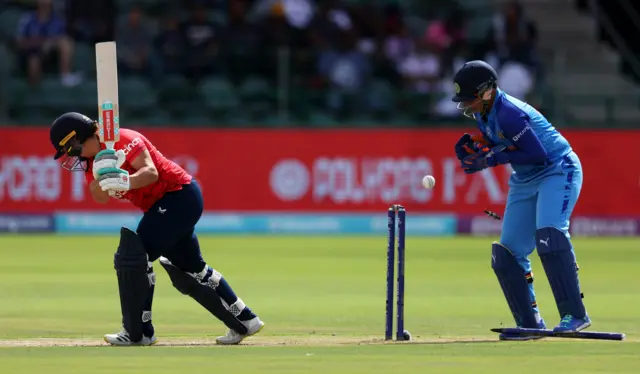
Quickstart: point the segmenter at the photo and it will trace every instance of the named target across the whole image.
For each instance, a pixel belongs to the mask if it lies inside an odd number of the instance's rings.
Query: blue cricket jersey
[[[511,96],[498,89],[496,97],[492,108],[486,117],[486,121],[478,114],[474,114],[479,130],[495,145],[503,145],[509,148],[492,156],[488,159],[489,166],[509,163],[515,172],[513,177],[516,182],[527,182],[542,176],[557,167],[567,155],[571,153],[572,149],[569,143],[551,124],[543,115],[530,105]]]

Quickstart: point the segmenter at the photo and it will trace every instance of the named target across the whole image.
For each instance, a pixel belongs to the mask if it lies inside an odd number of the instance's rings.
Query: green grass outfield
[[[84,373],[174,373],[179,372],[264,373],[504,373],[539,371],[550,373],[638,373],[640,366],[640,290],[637,273],[640,260],[640,240],[620,239],[576,239],[582,284],[594,331],[620,331],[628,334],[625,342],[608,342],[549,339],[532,342],[500,342],[488,329],[512,322],[490,265],[490,238],[407,238],[405,325],[415,338],[409,343],[383,344],[386,258],[385,237],[202,237],[201,242],[207,261],[225,275],[236,291],[266,322],[265,330],[239,347],[218,347],[211,342],[226,329],[192,300],[174,290],[161,266],[156,265],[157,282],[153,321],[161,343],[153,347],[118,348],[106,346],[101,340],[102,334],[119,331],[120,312],[112,256],[119,238],[83,236],[0,236],[0,373]],[[558,323],[557,312],[539,261],[534,255],[538,295],[543,314],[549,324]]]

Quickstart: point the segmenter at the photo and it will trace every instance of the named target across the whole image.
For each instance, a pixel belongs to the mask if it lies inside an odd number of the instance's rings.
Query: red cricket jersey
[[[126,162],[120,167],[133,175],[136,171],[131,165],[134,159],[140,155],[144,150],[148,151],[159,174],[158,180],[152,184],[138,189],[130,190],[126,192],[116,194],[116,198],[129,200],[132,204],[146,212],[149,209],[168,192],[175,191],[182,189],[182,185],[190,183],[192,179],[191,175],[178,165],[164,157],[153,145],[148,139],[138,132],[128,129],[120,128],[120,141],[115,144],[115,151],[123,149],[126,155]],[[88,160],[88,169],[85,175],[87,182],[94,180],[92,170],[93,162],[93,158]],[[107,148],[103,145],[101,145],[102,150]]]

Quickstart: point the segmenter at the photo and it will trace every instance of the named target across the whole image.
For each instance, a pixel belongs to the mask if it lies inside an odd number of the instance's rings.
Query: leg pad
[[[525,274],[522,268],[518,263],[516,259],[507,248],[500,244],[494,242],[492,245],[492,266],[513,316],[517,326],[527,328],[538,328],[538,322],[533,308],[536,307],[535,300],[531,300],[529,288],[529,284],[533,282],[533,274],[529,273]]]
[[[582,319],[586,317],[586,312],[581,294],[578,276],[578,268],[571,243],[565,233],[555,228],[549,227],[537,230],[536,235],[536,240],[539,256],[550,284],[561,318],[567,315]]]
[[[121,236],[119,245],[117,251],[114,256],[114,266],[117,276],[123,322],[123,326],[127,331],[132,341],[135,342],[142,340],[143,332],[143,311],[149,292],[151,286],[147,272],[148,266],[147,255],[140,239],[135,232],[123,227],[121,230]]]
[[[171,280],[174,287],[180,292],[191,297],[227,326],[229,328],[240,334],[247,334],[247,327],[233,314],[225,307],[222,300],[216,291],[212,286],[215,282],[210,275],[202,283],[192,275],[183,271],[172,264],[168,259],[161,257],[160,262],[163,267],[167,272]]]

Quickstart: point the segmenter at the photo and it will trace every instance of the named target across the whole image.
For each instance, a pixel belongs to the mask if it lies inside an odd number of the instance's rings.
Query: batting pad
[[[117,275],[120,298],[121,308],[123,319],[123,324],[133,342],[139,341],[143,338],[142,322],[143,310],[149,294],[150,282],[148,274],[148,258],[141,241],[137,234],[124,226],[121,230],[121,236],[119,245],[117,251],[114,256],[114,266]]]
[[[536,235],[536,240],[538,252],[542,264],[550,284],[558,309],[561,318],[568,315],[578,318],[585,318],[586,312],[582,299],[578,276],[578,269],[570,241],[564,233],[555,228],[548,227],[537,230]]]
[[[522,268],[507,248],[495,241],[492,245],[492,266],[517,326],[527,328],[538,328],[538,323],[534,309],[535,301],[530,299],[529,283],[533,282],[533,278],[532,274],[525,274]]]

